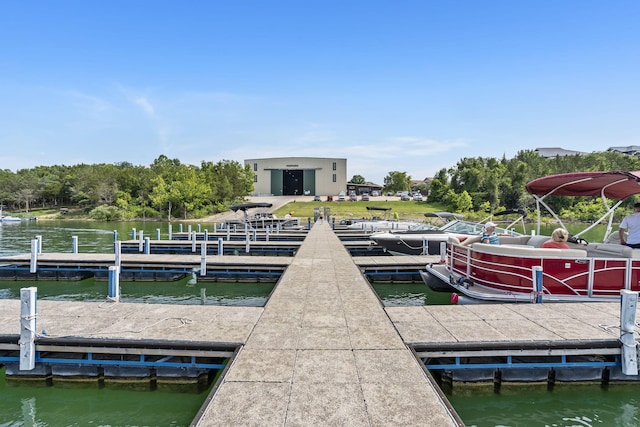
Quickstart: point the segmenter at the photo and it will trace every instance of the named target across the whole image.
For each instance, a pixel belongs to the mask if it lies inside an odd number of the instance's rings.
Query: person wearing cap
[[[557,228],[552,232],[551,239],[545,242],[541,245],[541,249],[542,248],[570,249],[570,246],[566,243],[570,234],[565,229],[561,228]]]
[[[620,244],[635,248],[640,248],[640,202],[633,205],[634,212],[623,219],[620,225],[619,232]],[[628,236],[624,233],[628,231]]]
[[[482,243],[495,244],[499,244],[499,238],[495,230],[496,224],[490,221],[484,224],[483,230],[480,241]]]

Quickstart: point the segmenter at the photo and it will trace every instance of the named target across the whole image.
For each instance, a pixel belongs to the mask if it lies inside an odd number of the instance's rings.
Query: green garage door
[[[316,175],[316,171],[312,169],[304,170],[303,177],[303,188],[306,194],[307,191],[309,195],[316,195],[316,190],[315,192],[316,187],[315,183]]]

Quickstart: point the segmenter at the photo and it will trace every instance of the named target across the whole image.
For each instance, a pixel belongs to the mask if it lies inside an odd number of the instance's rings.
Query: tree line
[[[623,170],[630,171],[640,171],[640,161],[638,157],[610,151],[578,155],[558,156],[551,158],[542,157],[535,150],[522,150],[512,159],[481,158],[462,158],[454,167],[440,169],[430,182],[427,202],[442,202],[453,210],[459,212],[482,211],[487,212],[501,208],[535,210],[535,200],[525,191],[525,184],[534,179],[548,175],[573,172]],[[551,196],[545,200],[554,211],[567,220],[578,221],[589,221],[601,216],[606,210],[600,197],[557,197]],[[637,200],[627,200],[624,207],[628,208]],[[623,216],[630,209],[622,209],[616,215]]]
[[[535,211],[535,199],[525,191],[525,183],[537,178],[549,175],[573,172],[625,170],[630,171],[640,171],[640,157],[611,151],[544,158],[536,150],[521,150],[513,159],[476,157],[461,158],[454,167],[440,169],[433,178],[425,180],[424,184],[412,187],[412,177],[405,172],[391,171],[384,179],[383,192],[390,192],[416,190],[428,195],[426,203],[435,203],[455,212],[467,212],[488,213],[503,209],[523,209],[527,211]],[[564,218],[571,221],[590,221],[603,215],[607,210],[600,197],[555,197],[551,196],[545,200],[554,211]],[[616,214],[618,219],[630,211],[635,198],[630,198]],[[350,182],[356,184],[365,184],[365,178],[360,175],[354,175]]]
[[[82,164],[71,166],[53,165],[19,170],[15,173],[9,170],[0,170],[0,202],[6,209],[30,212],[35,206],[47,209],[64,207],[81,208],[83,213],[94,219],[102,220],[159,219],[202,217],[226,210],[226,206],[253,192],[253,172],[249,166],[243,166],[238,161],[222,160],[216,163],[204,161],[198,166],[183,164],[177,159],[171,159],[161,154],[150,166],[137,166],[127,162],[112,164]]]
[[[137,166],[127,163],[62,166],[41,166],[16,171],[0,170],[0,204],[10,211],[22,210],[29,212],[35,207],[46,209],[66,207],[80,208],[83,215],[100,220],[200,218],[226,210],[228,205],[237,202],[253,192],[254,174],[249,165],[242,166],[238,161],[222,160],[216,163],[204,161],[198,166],[185,164],[161,154],[150,166]],[[437,203],[454,212],[490,212],[502,208],[535,209],[535,202],[525,189],[525,184],[534,179],[551,174],[582,171],[640,170],[640,158],[616,152],[606,152],[545,158],[533,150],[522,150],[513,158],[461,158],[454,167],[440,169],[422,190],[428,194],[427,203]],[[555,211],[568,220],[585,221],[601,216],[605,209],[600,198],[567,198],[551,197],[546,200]],[[411,178],[406,172],[392,171],[384,178],[384,191],[410,191]],[[365,178],[357,174],[350,182],[365,183]],[[629,200],[624,204],[628,208],[637,200]]]

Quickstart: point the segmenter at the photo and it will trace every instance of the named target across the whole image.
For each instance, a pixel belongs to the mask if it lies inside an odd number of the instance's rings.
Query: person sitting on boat
[[[571,247],[566,243],[570,234],[565,229],[561,228],[557,228],[552,232],[551,239],[543,243],[540,247],[543,248],[569,249]]]
[[[482,243],[495,244],[499,244],[499,238],[496,232],[496,224],[490,221],[484,224],[483,230],[480,241]]]
[[[640,248],[640,202],[634,204],[634,212],[623,219],[620,225],[619,232],[620,244],[635,248]],[[624,232],[627,231],[628,235]]]

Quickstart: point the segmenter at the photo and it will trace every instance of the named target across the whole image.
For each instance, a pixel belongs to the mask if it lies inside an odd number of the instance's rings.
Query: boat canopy
[[[523,209],[506,209],[506,210],[492,213],[495,216],[500,216],[516,214],[526,218],[527,214]]]
[[[245,211],[249,209],[258,208],[271,208],[273,204],[269,203],[248,203],[246,204],[242,204],[234,205],[230,206],[230,210],[236,212],[240,210]]]
[[[632,195],[640,193],[640,171],[633,172],[621,171],[612,171],[608,172],[578,172],[552,175],[536,179],[526,184],[526,189],[530,194],[540,196],[550,195],[559,196],[601,196],[618,201],[623,200]]]
[[[526,184],[525,188],[536,200],[538,215],[538,233],[540,232],[541,214],[540,206],[544,206],[547,211],[564,227],[558,215],[545,203],[544,199],[549,196],[600,196],[607,211],[589,227],[574,236],[577,237],[585,233],[608,218],[604,239],[611,233],[614,210],[627,198],[636,194],[640,194],[640,171],[631,172],[623,171],[595,172],[579,172],[551,175],[533,180]],[[616,201],[613,206],[608,205],[610,200]]]

